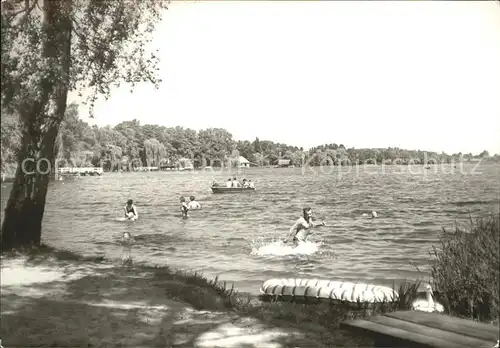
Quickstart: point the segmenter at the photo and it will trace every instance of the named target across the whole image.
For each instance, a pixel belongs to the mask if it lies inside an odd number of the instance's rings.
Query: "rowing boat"
[[[228,188],[229,187],[220,187],[214,186],[212,187],[211,188],[213,193],[244,193],[251,192],[255,191],[255,188],[232,187]]]

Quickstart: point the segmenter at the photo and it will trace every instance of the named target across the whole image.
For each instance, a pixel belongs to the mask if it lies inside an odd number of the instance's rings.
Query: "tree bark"
[[[72,0],[58,1],[45,0],[42,7],[43,17],[43,29],[45,36],[45,40],[43,44],[43,56],[54,65],[47,66],[47,74],[40,81],[38,88],[41,92],[37,100],[26,101],[19,107],[22,126],[22,137],[17,162],[18,166],[13,185],[5,211],[1,232],[1,248],[2,252],[13,248],[39,245],[41,241],[42,224],[49,181],[54,161],[54,146],[66,108],[69,85],[72,22],[71,18]]]

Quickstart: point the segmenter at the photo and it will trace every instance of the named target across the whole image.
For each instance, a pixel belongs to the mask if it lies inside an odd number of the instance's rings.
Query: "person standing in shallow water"
[[[184,218],[188,218],[189,215],[188,214],[189,208],[184,197],[181,197],[180,199],[181,207],[180,207],[183,219]]]
[[[325,222],[317,223],[313,222],[312,217],[312,209],[308,207],[303,209],[303,216],[298,219],[291,228],[288,236],[284,243],[293,242],[294,244],[298,244],[298,242],[305,242],[311,233],[311,228],[321,226],[325,226]]]

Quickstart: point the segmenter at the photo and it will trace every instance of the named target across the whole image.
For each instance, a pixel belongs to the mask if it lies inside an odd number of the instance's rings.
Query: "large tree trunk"
[[[14,248],[40,244],[41,238],[42,221],[50,175],[54,162],[54,144],[65,113],[69,83],[71,44],[71,10],[72,4],[70,0],[60,1],[45,0],[43,4],[43,29],[46,35],[43,47],[43,56],[51,63],[46,66],[47,70],[41,76],[39,85],[34,87],[40,90],[39,96],[37,100],[26,101],[19,109],[22,127],[22,139],[17,160],[18,166],[12,190],[5,211],[1,234],[1,244],[2,252]]]
[[[27,164],[24,171],[19,161],[12,190],[5,210],[4,219],[2,226],[2,252],[9,249],[21,246],[36,245],[40,244],[42,221],[49,179],[49,174],[44,175],[36,172],[36,168],[29,168],[33,167],[33,163]],[[39,157],[30,157],[28,153],[23,151],[25,158],[41,158]],[[46,165],[40,165],[39,168],[44,172],[47,170]]]

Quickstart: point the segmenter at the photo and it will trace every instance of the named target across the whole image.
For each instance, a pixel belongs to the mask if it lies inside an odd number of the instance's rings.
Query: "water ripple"
[[[125,249],[120,243],[123,232],[129,231],[136,239],[128,251],[136,264],[167,265],[184,270],[199,270],[208,276],[219,275],[223,280],[234,281],[242,291],[256,292],[264,280],[274,277],[315,277],[335,280],[348,280],[391,285],[393,281],[421,277],[429,266],[429,252],[438,239],[442,227],[451,228],[468,220],[470,215],[479,216],[499,207],[499,180],[500,166],[483,165],[478,175],[469,175],[456,172],[441,173],[416,167],[395,166],[382,168],[374,166],[358,173],[352,170],[333,168],[330,172],[296,169],[246,169],[237,176],[251,179],[257,183],[257,191],[250,194],[220,195],[212,194],[209,188],[214,179],[222,183],[235,174],[194,172],[107,173],[101,178],[86,178],[51,183],[43,225],[43,242],[87,255],[104,255],[108,258],[121,258]],[[316,219],[326,221],[327,225],[318,229],[311,240],[319,246],[314,252],[300,255],[282,253],[278,255],[253,252],[256,246],[266,247],[284,237],[305,206],[313,207]],[[180,195],[194,195],[202,205],[202,210],[190,212],[189,220],[181,220],[178,202]],[[117,221],[128,198],[135,199],[141,218],[134,223]],[[6,203],[10,185],[2,188],[2,203]],[[377,211],[379,218],[369,218],[371,211]]]

